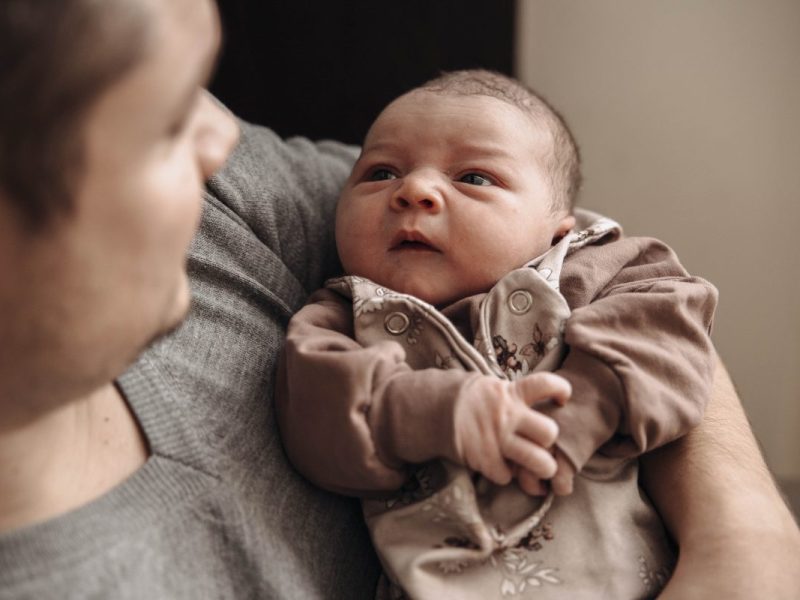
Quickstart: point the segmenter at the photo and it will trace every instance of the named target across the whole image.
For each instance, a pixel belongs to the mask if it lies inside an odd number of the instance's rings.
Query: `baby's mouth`
[[[419,251],[440,252],[440,250],[422,234],[418,232],[408,231],[402,231],[395,236],[390,246],[390,251]]]
[[[414,241],[406,240],[401,242],[392,248],[394,250],[429,250],[431,251],[436,250],[431,246],[423,242]]]

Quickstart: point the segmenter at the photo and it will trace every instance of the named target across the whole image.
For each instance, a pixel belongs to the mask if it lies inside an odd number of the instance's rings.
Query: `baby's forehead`
[[[362,156],[402,157],[406,160],[422,160],[433,153],[440,158],[445,157],[451,161],[487,160],[500,161],[514,169],[526,169],[532,167],[539,172],[546,171],[555,152],[554,134],[542,121],[513,104],[488,95],[431,92],[427,90],[413,90],[388,105],[372,125],[363,143]]]
[[[448,121],[455,120],[466,115],[475,123],[492,129],[506,127],[513,122],[513,127],[527,129],[539,142],[546,141],[552,145],[552,132],[546,118],[531,107],[512,102],[501,96],[479,93],[465,93],[447,90],[431,90],[424,88],[417,88],[397,98],[384,108],[373,123],[365,139],[377,130],[410,127],[422,120],[435,126],[444,126]],[[438,121],[433,117],[437,115],[441,117]]]
[[[512,110],[533,119],[534,114],[528,107],[511,102],[501,96],[482,93],[466,93],[453,90],[432,90],[424,88],[415,88],[392,101],[383,111],[399,106],[413,106],[429,108],[440,106],[451,107],[461,105],[466,108],[471,105],[479,105],[481,110],[493,113],[502,113]]]

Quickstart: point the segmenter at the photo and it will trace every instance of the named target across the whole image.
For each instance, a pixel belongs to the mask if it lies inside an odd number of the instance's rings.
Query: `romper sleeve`
[[[329,490],[352,495],[397,489],[406,481],[406,465],[441,458],[461,463],[454,439],[454,413],[457,403],[469,395],[481,393],[481,374],[461,371],[433,369],[413,370],[405,361],[405,352],[400,344],[388,341],[364,348],[354,340],[352,307],[348,301],[328,290],[318,290],[290,322],[276,388],[276,408],[285,449],[294,466],[314,483]]]
[[[690,276],[680,264],[674,252],[662,242],[649,238],[628,238],[602,245],[586,247],[573,255],[562,271],[562,290],[572,310],[564,331],[568,353],[558,373],[570,381],[573,389],[571,400],[563,407],[546,409],[560,425],[559,447],[579,470],[596,450],[619,456],[632,456],[660,446],[682,435],[699,423],[710,394],[715,362],[709,333],[717,298],[717,290],[705,280]]]

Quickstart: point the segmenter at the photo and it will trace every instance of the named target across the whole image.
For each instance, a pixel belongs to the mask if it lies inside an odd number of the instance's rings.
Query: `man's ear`
[[[576,220],[572,214],[565,214],[557,223],[557,225],[552,242],[553,246],[559,241],[574,227]]]

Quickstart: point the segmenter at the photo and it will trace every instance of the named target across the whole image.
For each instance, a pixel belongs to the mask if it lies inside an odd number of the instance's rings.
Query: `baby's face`
[[[548,250],[554,237],[565,234],[575,221],[567,213],[551,214],[551,192],[539,159],[551,143],[550,136],[518,108],[492,97],[443,95],[416,90],[389,104],[370,129],[361,154],[340,197],[336,224],[337,246],[343,266],[349,274],[362,276],[395,290],[414,295],[434,305],[442,305],[465,296],[487,290],[506,273]]]

